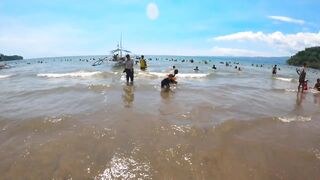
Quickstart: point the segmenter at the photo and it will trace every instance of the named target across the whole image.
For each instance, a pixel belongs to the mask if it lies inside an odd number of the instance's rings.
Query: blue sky
[[[320,0],[248,0],[244,1],[208,0],[199,1],[177,0],[159,0],[155,1],[139,0],[94,0],[90,1],[78,0],[0,0],[0,53],[9,54],[19,54],[28,58],[54,56],[91,55],[104,55],[116,47],[122,31],[124,47],[138,54],[171,55],[235,56],[289,56],[307,47],[320,45],[320,18],[319,14]]]

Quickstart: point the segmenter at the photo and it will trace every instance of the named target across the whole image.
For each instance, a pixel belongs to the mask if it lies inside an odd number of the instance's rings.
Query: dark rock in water
[[[21,56],[15,55],[11,56],[7,56],[3,54],[0,54],[0,61],[6,61],[17,60],[21,60],[24,58]]]

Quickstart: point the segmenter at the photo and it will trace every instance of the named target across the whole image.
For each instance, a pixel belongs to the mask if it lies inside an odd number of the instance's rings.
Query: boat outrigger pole
[[[121,32],[120,38],[120,42],[118,42],[117,47],[117,49],[111,51],[112,56],[113,55],[111,59],[109,59],[111,61],[120,62],[124,60],[123,53],[123,52],[126,53],[131,53],[130,51],[123,49],[122,42],[122,34]],[[99,60],[95,62],[94,62],[93,66],[101,65],[104,62],[102,61],[106,61],[108,60],[108,57],[106,57],[104,58]]]

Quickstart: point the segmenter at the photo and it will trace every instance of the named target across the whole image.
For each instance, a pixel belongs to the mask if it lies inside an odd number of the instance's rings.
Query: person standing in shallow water
[[[142,55],[140,61],[140,68],[141,70],[145,70],[147,68],[147,64],[145,58],[144,60],[144,55]]]
[[[133,67],[134,63],[132,59],[131,60],[130,55],[127,54],[126,57],[127,59],[125,63],[125,67],[124,71],[126,74],[126,80],[128,85],[129,83],[129,78],[132,84],[133,83],[134,77],[134,71]]]
[[[272,70],[272,74],[275,75],[277,74],[277,65],[275,65]]]
[[[298,91],[300,91],[300,87],[302,86],[302,92],[304,91],[305,87],[306,70],[307,65],[308,64],[304,63],[302,68],[300,69],[296,69],[297,72],[299,76],[299,80]]]

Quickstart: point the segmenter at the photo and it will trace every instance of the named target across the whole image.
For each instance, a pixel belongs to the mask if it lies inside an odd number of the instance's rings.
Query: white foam
[[[294,80],[293,78],[287,78],[279,77],[275,77],[274,79],[282,81],[291,82],[295,81]]]
[[[0,75],[0,79],[3,79],[11,77],[13,75]]]
[[[287,117],[283,116],[285,117],[278,117],[279,120],[286,123],[293,122],[306,122],[311,121],[311,117],[295,116]]]
[[[210,74],[200,73],[189,73],[187,74],[180,74],[176,75],[177,77],[186,78],[204,78],[208,76]]]
[[[90,77],[103,73],[99,71],[92,72],[80,71],[76,72],[66,73],[47,73],[37,74],[37,76],[42,77],[56,78],[71,77]]]
[[[296,89],[285,89],[286,92],[298,92],[298,90]]]
[[[181,78],[204,78],[208,76],[210,74],[200,73],[180,73],[176,75],[176,77]],[[169,73],[153,72],[149,72],[146,74],[150,74],[158,77],[166,77],[170,74]]]
[[[309,89],[308,92],[315,94],[319,94],[320,92],[320,91],[319,91],[315,89]]]

